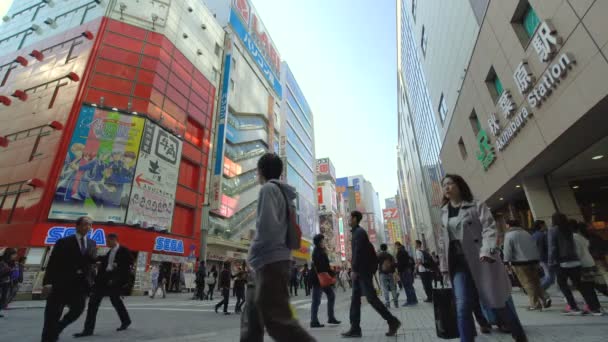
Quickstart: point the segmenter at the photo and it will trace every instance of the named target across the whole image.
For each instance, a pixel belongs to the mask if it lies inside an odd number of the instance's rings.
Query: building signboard
[[[233,0],[230,15],[230,24],[236,34],[243,43],[251,56],[256,62],[262,73],[280,99],[282,98],[282,88],[280,80],[280,75],[281,59],[275,46],[262,23],[252,4],[247,0]]]
[[[495,145],[498,151],[504,151],[533,114],[528,107],[539,108],[560,84],[561,80],[567,75],[568,70],[572,68],[577,61],[570,53],[566,52],[560,55],[556,62],[548,66],[541,78],[537,80],[526,60],[522,60],[516,68],[513,77],[520,94],[526,99],[526,103],[516,110],[516,105],[509,90],[504,90],[498,99],[498,104],[500,111],[507,123],[502,127],[500,121],[494,113],[489,116],[488,126],[495,137]],[[557,53],[562,40],[550,20],[545,20],[539,24],[531,43],[541,63],[550,63]],[[486,171],[495,159],[494,149],[490,144],[490,140],[485,131],[481,130],[478,136],[478,143],[480,150],[476,155]]]
[[[215,162],[211,177],[210,186],[210,210],[216,210],[220,209],[222,196],[222,187],[224,152],[225,146],[229,99],[232,56],[232,43],[227,36],[225,47],[224,69],[220,97],[220,104],[218,112],[218,123],[216,136],[217,140],[215,154]]]
[[[130,198],[127,216],[127,224],[140,224],[142,228],[155,227],[171,230],[173,211],[175,200],[175,195],[178,179],[178,172],[181,159],[182,141],[151,121],[146,120],[135,173],[135,180]]]

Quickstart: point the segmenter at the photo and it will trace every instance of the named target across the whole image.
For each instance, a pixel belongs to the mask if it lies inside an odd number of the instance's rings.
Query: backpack
[[[421,251],[423,255],[422,265],[428,270],[430,271],[434,271],[437,267],[437,265],[435,261],[431,255],[426,251],[425,250],[421,250]]]
[[[283,196],[286,206],[286,215],[288,222],[286,237],[286,246],[292,250],[299,250],[301,245],[302,231],[300,226],[297,222],[296,212],[291,208],[292,202],[288,198],[279,182],[275,181],[270,181],[274,184],[277,185],[281,192]]]
[[[372,243],[368,240],[367,239],[369,250],[369,261],[372,266],[372,274],[377,272],[378,268],[379,260],[375,249]]]
[[[387,255],[386,257],[383,261],[381,267],[381,271],[385,273],[390,273],[394,272],[395,266],[395,262],[393,256],[387,253]]]

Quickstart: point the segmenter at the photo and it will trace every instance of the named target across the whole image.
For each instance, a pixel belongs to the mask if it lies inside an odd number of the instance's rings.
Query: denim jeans
[[[412,271],[408,269],[400,273],[399,275],[404,288],[407,299],[407,304],[414,304],[418,303],[418,302],[415,290],[413,286],[414,279],[413,276]]]
[[[398,295],[397,288],[395,283],[394,274],[386,274],[380,273],[380,280],[382,285],[385,301],[386,304],[390,304],[390,298],[389,294],[392,293],[393,300],[397,308],[398,306]]]
[[[461,267],[453,274],[452,279],[453,289],[456,302],[458,327],[460,335],[461,342],[469,342],[474,341],[476,333],[473,316],[473,311],[479,307],[479,299],[475,285],[472,276],[466,267]],[[514,310],[505,303],[505,307],[497,309],[491,309],[499,318],[503,322],[510,328],[513,337],[517,338],[525,335],[517,314]]]
[[[326,294],[328,300],[327,304],[328,318],[329,321],[335,320],[334,310],[335,302],[335,294],[332,287],[330,286],[323,288],[316,286],[312,286],[312,295],[311,318],[311,323],[319,323],[318,316],[318,310],[321,303],[321,299],[323,292]]]
[[[351,328],[355,330],[360,330],[361,312],[361,296],[365,296],[369,304],[380,314],[382,318],[388,322],[393,322],[398,319],[392,315],[387,307],[382,304],[376,293],[376,291],[373,285],[372,274],[365,274],[361,273],[353,282],[352,295],[350,310],[350,318]]]
[[[544,276],[541,280],[541,286],[543,290],[547,290],[555,281],[555,274],[548,265],[547,263],[543,262],[540,263],[540,264],[543,270]]]

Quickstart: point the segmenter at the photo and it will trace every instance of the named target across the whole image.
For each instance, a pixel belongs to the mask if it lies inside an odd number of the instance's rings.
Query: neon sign
[[[178,253],[183,254],[184,252],[184,244],[182,240],[169,238],[160,236],[155,239],[154,251],[162,251],[174,253]]]

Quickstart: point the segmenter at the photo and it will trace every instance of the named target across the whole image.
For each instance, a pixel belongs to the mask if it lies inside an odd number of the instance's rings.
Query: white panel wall
[[[109,0],[103,0],[100,5],[93,0],[54,0],[49,4],[45,4],[40,0],[15,0],[0,26],[0,54],[13,52],[32,44],[56,35],[62,32],[103,16]],[[51,25],[44,22],[50,18]],[[29,29],[33,27],[38,27],[35,31]],[[28,36],[24,39],[24,35],[31,32]]]

